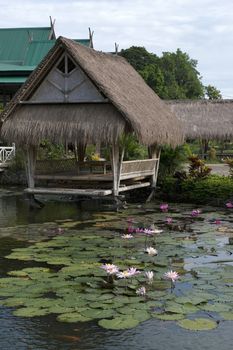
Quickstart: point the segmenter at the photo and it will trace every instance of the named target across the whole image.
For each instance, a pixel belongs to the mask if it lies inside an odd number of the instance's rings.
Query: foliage
[[[38,151],[38,159],[60,159],[65,157],[65,150],[64,145],[60,144],[54,144],[47,140],[44,140],[40,145],[40,147]]]
[[[233,192],[233,183],[231,178],[222,176],[215,175],[211,175],[206,178],[198,180],[194,178],[188,178],[181,181],[173,177],[169,177],[165,178],[161,184],[161,191],[163,195],[167,198],[172,199],[177,201],[181,201],[202,204],[206,203],[208,204],[217,205],[224,204],[229,198]]]
[[[124,160],[144,159],[148,157],[148,151],[146,147],[140,144],[137,140],[136,136],[133,134],[129,134],[125,135],[122,135],[120,142],[120,145],[122,149],[124,146],[125,151],[124,156]]]
[[[221,99],[222,97],[220,90],[219,90],[215,87],[211,85],[207,85],[209,86],[205,86],[205,94],[208,99],[212,100]]]
[[[200,73],[196,70],[197,65],[197,61],[190,58],[187,53],[182,52],[179,48],[175,53],[164,52],[159,65],[164,75],[164,79],[166,88],[166,93],[160,98],[169,99],[195,99],[203,97],[204,93],[202,84],[200,78]]]
[[[129,48],[124,50],[121,50],[120,55],[122,56],[139,72],[143,71],[148,65],[156,65],[159,59],[155,54],[150,53],[143,47],[141,47],[133,46]]]
[[[198,158],[198,156],[194,155],[193,155],[188,158],[188,159],[190,163],[189,168],[189,177],[196,179],[205,178],[209,175],[212,169],[210,167],[206,166],[204,161]]]
[[[15,157],[11,160],[10,167],[12,171],[14,171],[23,170],[25,167],[25,155],[23,150],[21,149],[16,148],[15,155]]]
[[[197,66],[197,61],[190,58],[187,53],[182,52],[180,49],[173,53],[166,52],[160,57],[148,52],[145,48],[132,46],[130,49],[122,50],[120,54],[127,59],[130,64],[139,72],[150,87],[163,99],[195,99],[204,97],[204,88],[201,81],[200,75],[196,68]]]
[[[187,144],[186,144],[182,146],[179,146],[174,149],[168,146],[163,147],[161,153],[160,161],[159,174],[159,181],[163,179],[164,177],[172,175],[177,171],[181,169],[182,167],[183,162],[188,158],[186,157],[190,154],[190,150]]]

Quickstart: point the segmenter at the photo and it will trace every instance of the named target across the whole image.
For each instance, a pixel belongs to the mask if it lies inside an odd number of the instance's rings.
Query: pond
[[[160,203],[151,203],[147,205],[133,204],[119,212],[103,211],[94,206],[92,211],[90,202],[82,206],[72,203],[48,201],[41,210],[29,210],[28,205],[20,190],[14,189],[0,191],[0,260],[0,294],[1,298],[0,349],[45,350],[86,349],[90,350],[137,349],[155,350],[174,349],[195,349],[228,350],[232,349],[233,303],[233,247],[231,237],[233,237],[233,209],[205,207],[198,208],[191,205],[169,204],[168,211],[160,209]],[[121,278],[105,273],[107,263],[116,265],[121,273],[134,266],[139,273],[129,278]],[[164,274],[169,270],[177,271],[180,278],[172,283],[164,278]],[[145,278],[145,271],[154,271],[154,280],[150,281]],[[143,286],[146,290],[146,295],[140,295],[137,291]],[[149,254],[147,247],[155,247],[156,253]],[[124,234],[130,234],[133,238],[125,238]]]

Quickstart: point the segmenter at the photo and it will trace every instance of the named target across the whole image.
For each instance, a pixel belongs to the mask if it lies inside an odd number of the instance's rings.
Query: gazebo
[[[99,52],[64,37],[59,37],[55,45],[31,75],[8,105],[1,115],[2,126],[1,131],[2,138],[10,142],[14,142],[25,150],[28,187],[25,191],[31,194],[63,194],[87,196],[104,196],[109,195],[118,196],[119,193],[137,188],[150,186],[155,187],[157,178],[161,145],[167,144],[175,146],[183,142],[183,136],[181,124],[165,103],[149,88],[141,77],[124,58],[116,55]],[[61,166],[47,168],[46,173],[37,171],[37,150],[43,140],[48,140],[56,144],[72,143],[78,147],[78,161],[72,164],[70,171]],[[84,158],[86,144],[107,144],[111,152],[111,162],[108,167],[104,162],[94,162],[94,167],[101,165],[103,171],[96,173],[92,171],[82,171],[82,167],[88,165]],[[148,159],[142,160],[124,161],[124,145],[119,141],[127,134],[134,134],[140,142],[148,147]],[[55,186],[37,187],[37,180],[47,180],[55,182]],[[57,186],[58,181],[71,181],[71,186]],[[93,168],[91,162],[88,162],[89,169]]]

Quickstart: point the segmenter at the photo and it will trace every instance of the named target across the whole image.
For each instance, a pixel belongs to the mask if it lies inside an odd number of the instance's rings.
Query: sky
[[[95,49],[103,51],[114,51],[115,42],[119,45],[119,49],[127,48],[133,45],[143,46],[149,51],[160,55],[165,51],[172,52],[179,48],[198,61],[197,69],[201,73],[203,85],[215,85],[221,92],[224,98],[233,98],[233,0],[115,0],[14,0],[8,1],[0,0],[1,15],[0,27],[14,27],[49,26],[49,16],[56,20],[55,25],[56,36],[60,35],[70,38],[87,38],[89,26],[94,33],[94,43]]]

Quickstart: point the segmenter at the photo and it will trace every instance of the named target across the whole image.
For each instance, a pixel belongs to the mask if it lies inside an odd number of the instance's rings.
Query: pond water
[[[48,201],[41,210],[29,210],[27,202],[20,191],[15,190],[0,190],[0,271],[1,277],[5,278],[10,271],[39,266],[46,267],[53,256],[35,261],[4,258],[10,254],[19,254],[21,248],[33,247],[39,242],[44,242],[65,237],[74,241],[78,235],[96,235],[100,234],[110,235],[116,232],[119,236],[127,226],[127,217],[147,226],[154,224],[164,232],[154,238],[160,264],[155,268],[158,273],[166,270],[163,264],[163,254],[169,255],[166,250],[180,249],[180,254],[175,261],[171,262],[171,267],[179,269],[181,276],[173,292],[176,297],[187,295],[195,286],[195,280],[199,289],[207,291],[220,298],[216,303],[211,301],[208,305],[223,305],[229,307],[220,311],[228,310],[228,318],[233,309],[233,295],[231,291],[233,280],[230,275],[233,270],[233,246],[228,244],[229,237],[233,237],[233,211],[208,207],[202,207],[200,216],[196,218],[191,218],[190,214],[194,207],[190,205],[170,204],[169,213],[160,213],[159,203],[155,203],[145,206],[134,204],[120,212],[103,211],[91,210],[91,202],[82,208],[74,203],[56,202]],[[66,323],[57,321],[57,315],[53,314],[37,317],[23,317],[14,315],[16,308],[0,305],[1,312],[0,323],[0,349],[8,350],[61,350],[65,349],[108,350],[134,350],[163,350],[172,348],[176,350],[184,349],[189,350],[195,349],[232,350],[233,335],[232,331],[233,321],[226,320],[220,315],[210,308],[204,316],[216,321],[216,328],[206,331],[192,331],[182,328],[176,321],[163,321],[154,317],[142,322],[134,328],[122,330],[111,330],[100,327],[97,320],[85,322]],[[205,309],[200,307],[195,315],[202,317]],[[166,217],[172,217],[173,223],[169,226],[166,222]],[[172,240],[177,243],[174,246]],[[41,249],[45,249],[42,243]]]

